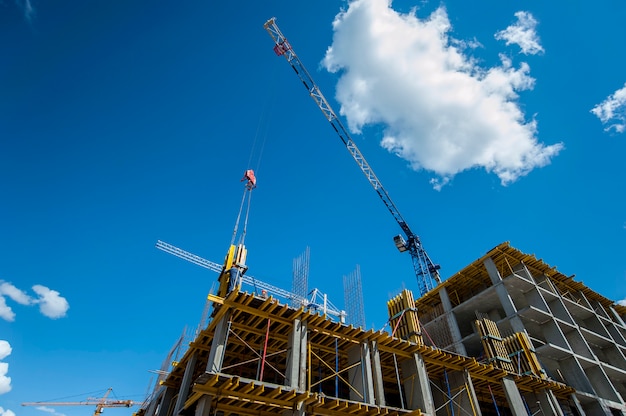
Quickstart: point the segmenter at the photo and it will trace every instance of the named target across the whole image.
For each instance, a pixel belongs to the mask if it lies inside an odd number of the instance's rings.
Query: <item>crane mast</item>
[[[274,17],[265,22],[264,27],[274,41],[274,52],[279,56],[284,56],[299,77],[310,95],[331,125],[366,177],[404,233],[406,240],[400,235],[394,237],[395,246],[402,252],[407,250],[411,255],[419,289],[422,296],[435,287],[435,283],[441,283],[438,271],[440,266],[433,263],[423,247],[418,235],[412,231],[378,178],[360,151],[348,132],[291,46],[276,24]]]

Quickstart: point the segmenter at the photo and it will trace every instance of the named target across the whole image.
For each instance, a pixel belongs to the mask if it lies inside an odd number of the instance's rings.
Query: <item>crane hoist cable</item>
[[[301,80],[309,95],[315,102],[335,131],[389,211],[392,215],[406,236],[406,240],[400,235],[394,236],[394,243],[400,252],[410,251],[419,289],[421,296],[425,294],[441,281],[438,270],[440,266],[432,262],[421,243],[419,236],[411,230],[380,181],[338,117],[305,67],[296,54],[293,48],[276,24],[274,17],[265,22],[264,27],[274,41],[274,51],[276,55],[284,57]]]
[[[266,115],[271,112],[271,108],[268,107],[273,107],[273,102],[269,103],[266,103],[261,116],[259,117],[259,121],[250,153],[248,162],[248,166],[253,166],[253,158],[257,152],[257,144],[260,135],[262,137],[262,141],[258,150],[258,156],[254,167],[254,171],[258,173],[260,168],[261,161],[263,156],[265,145],[267,140],[268,132],[269,117]],[[273,88],[269,90],[273,93]],[[269,99],[272,97],[268,97],[268,101]]]
[[[239,223],[244,205],[247,199],[247,207],[245,212],[244,227],[241,235],[237,244],[243,244],[244,242],[246,233],[250,208],[252,191],[256,186],[256,177],[255,172],[258,172],[260,166],[267,137],[267,128],[265,128],[263,132],[260,148],[256,162],[256,167],[253,169],[247,169],[241,181],[246,181],[245,188],[243,193],[239,211],[233,232],[233,235],[231,241],[231,245],[234,244],[238,230]],[[261,117],[260,116],[259,122],[250,153],[248,162],[248,166],[251,166],[253,158],[255,155],[257,146],[257,142],[262,129],[263,121],[266,117],[266,110],[265,109]]]

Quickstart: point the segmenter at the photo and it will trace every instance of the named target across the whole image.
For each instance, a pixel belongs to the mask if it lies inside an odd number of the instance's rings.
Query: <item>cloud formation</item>
[[[340,112],[347,118],[349,130],[358,134],[365,125],[383,125],[382,146],[408,161],[414,170],[425,169],[438,175],[430,181],[439,189],[460,172],[474,168],[482,168],[497,175],[503,185],[509,184],[538,167],[544,166],[564,148],[561,143],[549,146],[538,143],[536,120],[527,121],[517,101],[519,91],[533,89],[535,79],[529,76],[530,68],[525,62],[514,68],[512,61],[501,54],[499,66],[485,69],[480,67],[473,58],[464,54],[467,43],[450,38],[451,25],[445,9],[441,6],[425,19],[418,18],[414,12],[403,14],[394,11],[389,0],[356,0],[335,17],[333,42],[321,63],[328,71],[341,73],[335,96],[341,105]]]
[[[39,298],[33,302],[39,304],[39,307],[42,314],[52,319],[57,319],[65,316],[67,311],[69,308],[69,304],[65,298],[61,297],[59,292],[40,285],[36,285],[32,288],[39,296]]]
[[[37,406],[36,409],[44,412],[52,414],[54,416],[66,416],[64,415],[66,414],[57,412],[55,409],[49,407],[43,406]]]
[[[498,40],[506,40],[506,45],[517,44],[521,49],[520,53],[531,55],[542,53],[545,51],[540,44],[539,38],[536,32],[537,21],[530,13],[523,11],[519,11],[514,14],[518,19],[516,23],[495,34],[495,38]]]
[[[8,341],[4,340],[0,340],[0,395],[8,392],[12,389],[11,382],[11,378],[7,376],[8,370],[8,363],[1,361],[12,353],[12,349]],[[0,409],[0,416],[5,414],[1,407]]]
[[[62,297],[58,291],[53,290],[41,285],[36,285],[31,288],[39,297],[32,297],[8,282],[0,281],[0,318],[10,322],[15,321],[15,314],[6,301],[8,298],[17,303],[23,305],[39,305],[40,312],[45,316],[52,319],[57,319],[65,316],[69,308],[69,304],[66,299]]]
[[[604,125],[607,125],[604,130],[607,131],[614,130],[618,133],[623,133],[626,128],[626,82],[623,88],[619,89],[609,96],[601,103],[595,106],[591,111]]]
[[[619,301],[616,303],[622,306],[626,306],[626,299],[624,299]]]
[[[21,9],[27,21],[31,22],[35,14],[35,9],[34,9],[30,0],[15,0],[16,5]]]
[[[0,406],[0,416],[16,416],[16,414],[12,411],[8,409],[5,410],[4,408]]]

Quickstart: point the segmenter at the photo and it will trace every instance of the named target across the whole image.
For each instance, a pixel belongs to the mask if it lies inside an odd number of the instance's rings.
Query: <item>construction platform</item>
[[[214,302],[210,323],[197,334],[179,360],[171,363],[170,369],[163,374],[150,397],[137,413],[141,416],[207,415],[305,415],[336,416],[350,414],[361,416],[380,415],[529,415],[532,407],[539,406],[548,414],[563,415],[575,391],[572,387],[532,372],[521,373],[515,368],[507,370],[499,367],[497,362],[480,362],[476,359],[423,344],[411,293],[407,291],[388,302],[392,332],[365,330],[341,323],[302,307],[297,309],[276,300],[240,291],[236,288],[224,298],[209,297]]]

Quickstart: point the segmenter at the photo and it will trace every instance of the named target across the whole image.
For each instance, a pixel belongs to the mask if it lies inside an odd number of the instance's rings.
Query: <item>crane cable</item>
[[[248,188],[246,187],[242,196],[242,198],[239,210],[233,231],[230,245],[234,245],[235,244],[235,240],[237,236],[237,234],[242,212],[246,197],[246,193],[248,192]],[[246,211],[246,217],[245,222],[247,226],[248,211],[249,211],[250,204],[248,202],[248,207]],[[243,243],[240,237],[240,243]],[[246,226],[244,226],[244,230],[245,228]]]
[[[257,144],[261,131],[263,131],[259,154],[256,162],[256,166],[253,172],[258,172],[261,162],[269,130],[268,115],[271,109],[267,109],[274,106],[275,91],[272,87],[276,80],[276,75],[272,80],[272,84],[269,89],[270,93],[264,95],[271,98],[271,102],[267,100],[259,120],[257,127],[248,162],[248,166],[252,165],[253,156],[256,152]],[[243,208],[246,198],[247,193],[248,195],[245,216],[242,233],[237,244],[243,244],[246,236],[251,202],[251,192],[255,185],[248,182],[243,194],[231,241],[232,246],[235,242]]]
[[[247,230],[247,227],[249,215],[251,203],[252,189],[254,188],[247,188],[246,186],[246,192],[248,192],[248,198],[247,200],[248,202],[246,210],[245,217],[242,234],[239,241],[239,244],[244,244],[244,242]]]
[[[252,190],[256,187],[256,177],[253,170],[245,170],[244,176],[240,181],[247,181],[245,187],[236,221],[231,240],[231,246],[234,245],[235,239],[236,239],[240,221],[245,202],[247,196],[247,203],[244,220],[243,231],[239,238],[238,245],[243,245],[247,231],[247,228],[251,203]]]
[[[256,151],[257,146],[257,142],[261,133],[261,130],[263,130],[262,135],[262,141],[260,145],[260,148],[256,162],[256,166],[254,169],[255,172],[258,172],[261,162],[263,155],[264,150],[267,139],[267,133],[269,128],[266,120],[267,118],[267,103],[259,119],[259,121],[252,146],[248,162],[248,166],[252,166],[253,158]]]
[[[271,81],[267,83],[267,93],[263,95],[266,99],[259,120],[248,162],[248,166],[252,166],[253,155],[256,149],[257,142],[262,130],[262,141],[256,165],[253,171],[258,172],[260,167],[261,161],[266,143],[271,119],[269,116],[273,111],[276,100],[276,86],[278,78],[278,70],[275,69],[272,73]]]

